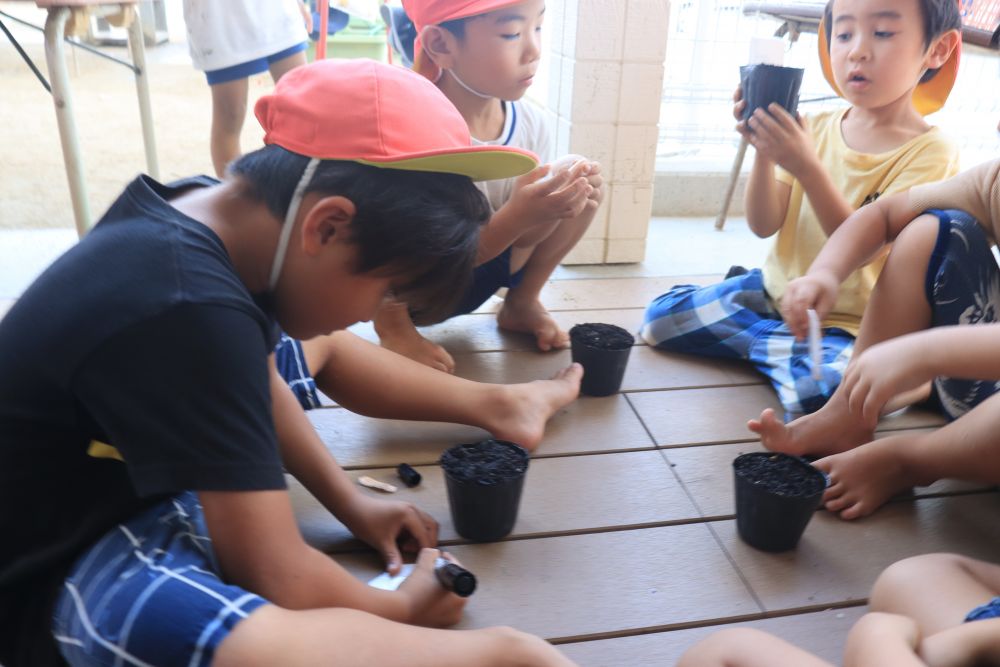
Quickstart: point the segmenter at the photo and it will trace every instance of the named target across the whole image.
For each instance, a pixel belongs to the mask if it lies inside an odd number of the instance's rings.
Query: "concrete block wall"
[[[607,190],[605,200],[588,232],[565,261],[569,264],[625,263],[642,261],[653,198],[654,168],[664,71],[669,10],[668,0],[549,0],[546,12],[550,24],[548,109],[556,131],[555,154],[579,153],[601,162]]]

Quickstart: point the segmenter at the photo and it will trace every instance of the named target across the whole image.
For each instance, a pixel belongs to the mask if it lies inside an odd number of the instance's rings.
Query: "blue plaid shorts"
[[[282,332],[280,339],[274,350],[276,367],[278,372],[286,382],[304,410],[310,410],[321,406],[315,381],[310,372],[304,354],[301,342]]]
[[[654,300],[647,309],[640,334],[649,345],[674,352],[748,361],[770,380],[786,413],[786,419],[816,411],[824,405],[839,384],[853,351],[854,338],[849,332],[833,327],[823,329],[821,379],[814,380],[807,341],[795,339],[764,289],[762,271],[756,269],[711,286],[679,285]]]
[[[925,293],[932,310],[931,327],[995,323],[1000,309],[1000,270],[985,232],[972,216],[957,210],[931,210],[939,221],[938,238],[929,263],[925,281]],[[999,383],[994,381],[936,378],[934,382],[935,394],[946,417],[955,420],[997,392]]]
[[[64,658],[72,667],[110,667],[114,665],[155,665],[159,667],[210,667],[215,651],[239,621],[268,601],[252,593],[221,581],[197,494],[186,491],[113,528],[75,562],[55,603],[52,632]]]

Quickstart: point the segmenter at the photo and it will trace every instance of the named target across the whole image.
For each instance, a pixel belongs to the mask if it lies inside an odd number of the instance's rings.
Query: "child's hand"
[[[400,543],[404,551],[415,552],[422,548],[436,546],[438,537],[438,524],[432,517],[410,503],[373,497],[359,491],[354,497],[346,510],[339,517],[353,534],[380,552],[385,560],[387,571],[393,575],[398,573],[402,565]]]
[[[865,424],[875,425],[882,409],[891,398],[905,391],[918,387],[932,379],[933,373],[924,365],[927,358],[926,347],[922,342],[920,332],[901,336],[872,346],[850,362],[842,381],[842,388],[845,392],[851,412],[862,417]]]
[[[439,550],[426,548],[421,550],[413,571],[399,587],[398,592],[405,596],[409,611],[407,615],[409,623],[430,627],[447,627],[459,622],[467,599],[458,596],[441,586],[434,572],[436,559],[442,554]]]
[[[743,97],[742,90],[742,86],[739,84],[735,90],[732,98],[734,103],[733,108],[733,116],[738,122],[736,127],[737,131],[746,136],[748,135],[748,131],[746,128],[746,124],[742,117],[747,104]]]
[[[803,117],[793,118],[782,106],[771,102],[767,111],[758,108],[746,123],[749,132],[745,135],[758,154],[782,167],[798,178],[818,160],[808,129],[808,123]]]
[[[512,196],[506,205],[516,212],[517,218],[524,221],[527,226],[554,222],[560,219],[576,217],[583,211],[594,189],[587,180],[590,162],[580,161],[571,168],[556,174],[546,180],[542,180],[550,171],[551,165],[544,165],[516,179]]]
[[[593,189],[592,193],[588,197],[587,207],[596,209],[603,200],[604,192],[604,181],[601,172],[601,165],[597,162],[589,161],[589,170],[586,176],[588,183]]]
[[[811,272],[806,275],[791,281],[787,286],[781,301],[780,309],[785,323],[797,339],[804,339],[808,334],[808,322],[807,309],[814,309],[821,321],[828,315],[836,302],[839,290],[839,285],[835,277],[825,272]]]

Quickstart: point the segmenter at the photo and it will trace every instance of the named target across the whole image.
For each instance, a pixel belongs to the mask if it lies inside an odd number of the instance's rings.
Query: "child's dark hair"
[[[451,174],[410,171],[376,167],[348,161],[322,161],[305,191],[344,196],[356,206],[356,213],[351,225],[351,240],[360,250],[356,273],[370,272],[404,277],[406,284],[396,292],[399,299],[408,303],[417,324],[428,324],[448,318],[468,287],[474,265],[480,228],[489,218],[490,210],[485,198],[468,177]],[[280,220],[284,220],[294,190],[309,159],[273,144],[242,156],[229,166],[229,173],[240,178],[248,188],[248,195],[261,202]]]
[[[464,39],[465,33],[465,26],[466,18],[459,18],[440,23],[439,25],[447,30],[460,40]]]
[[[949,30],[962,30],[962,22],[958,4],[958,0],[917,0],[922,15],[924,31],[924,46],[925,50],[931,45],[932,41]],[[824,25],[828,48],[832,46],[832,31],[833,25],[832,7],[835,0],[828,0],[824,10]],[[936,75],[938,70],[936,68],[927,70],[921,78],[920,84],[930,80]]]

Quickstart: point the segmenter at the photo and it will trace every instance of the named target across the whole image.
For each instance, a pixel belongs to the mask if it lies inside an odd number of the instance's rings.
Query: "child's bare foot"
[[[379,341],[384,348],[414,360],[422,364],[446,373],[455,373],[455,361],[444,347],[425,339],[417,330],[413,329],[412,333],[384,335],[380,337]]]
[[[897,494],[913,486],[918,482],[908,476],[895,452],[901,446],[913,446],[914,434],[889,436],[860,446],[853,449],[818,460],[814,465],[828,474],[830,482],[823,499],[826,509],[839,515],[842,519],[850,520],[869,515]]]
[[[815,413],[798,418],[786,425],[770,408],[764,410],[759,419],[747,421],[748,429],[760,435],[763,446],[769,450],[799,456],[826,456],[848,450],[873,439],[873,428],[867,427],[847,410],[846,401],[838,391],[824,407]]]
[[[487,428],[496,438],[518,443],[531,452],[538,446],[542,439],[547,421],[559,410],[577,398],[583,373],[582,367],[575,363],[553,375],[551,379],[511,385],[499,385],[496,403],[496,408],[491,414]]]
[[[568,333],[560,328],[545,308],[536,299],[526,303],[507,296],[497,316],[498,326],[505,330],[533,334],[536,338],[536,343],[539,349],[544,351],[569,347],[569,338]]]

